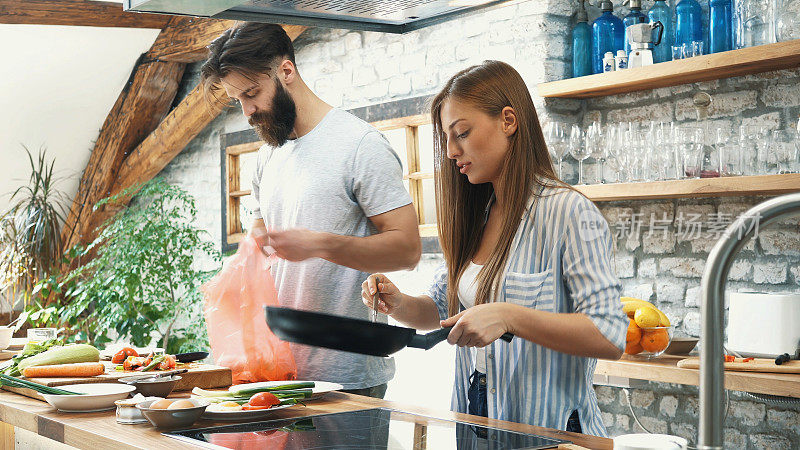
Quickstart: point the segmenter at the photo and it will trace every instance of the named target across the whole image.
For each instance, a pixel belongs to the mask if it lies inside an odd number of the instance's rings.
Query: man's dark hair
[[[288,59],[295,65],[295,57],[292,42],[283,28],[279,25],[253,22],[243,22],[229,29],[216,39],[208,46],[210,53],[208,58],[201,68],[201,81],[204,91],[207,96],[216,92],[219,87],[219,81],[232,72],[236,72],[253,79],[261,74],[270,72],[274,66],[282,60]]]

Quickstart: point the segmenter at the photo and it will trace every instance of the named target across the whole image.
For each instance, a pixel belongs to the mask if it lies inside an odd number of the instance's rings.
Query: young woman
[[[433,101],[431,111],[434,133],[438,229],[445,261],[427,295],[414,297],[404,294],[383,274],[372,275],[362,286],[362,302],[372,307],[376,284],[379,291],[378,310],[411,327],[421,329],[453,326],[447,342],[458,345],[452,409],[499,419],[601,436],[606,435],[591,382],[597,358],[618,359],[623,352],[628,321],[619,302],[620,286],[610,263],[611,241],[608,225],[592,202],[556,178],[533,103],[522,77],[509,65],[498,61],[488,61],[455,74]],[[510,343],[497,339],[506,332],[516,335]]]

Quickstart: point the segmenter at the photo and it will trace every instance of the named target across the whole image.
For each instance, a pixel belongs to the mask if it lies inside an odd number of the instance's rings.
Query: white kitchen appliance
[[[728,349],[743,356],[762,357],[774,357],[787,353],[793,358],[797,358],[800,345],[800,294],[786,293],[769,293],[729,292],[730,303],[727,329]]]
[[[653,64],[653,58],[652,51],[655,45],[659,45],[661,41],[664,28],[660,20],[652,24],[644,23],[627,26],[626,32],[629,38],[630,52],[628,56],[627,67],[630,68],[641,67]],[[658,30],[657,36],[654,43],[653,36],[654,30]]]

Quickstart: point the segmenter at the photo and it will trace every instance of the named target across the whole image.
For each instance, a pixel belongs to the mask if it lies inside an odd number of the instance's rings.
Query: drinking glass
[[[683,59],[684,46],[682,45],[673,45],[671,46],[672,54],[672,60],[676,60]]]
[[[562,162],[564,157],[568,151],[569,145],[567,131],[565,125],[559,121],[548,122],[545,128],[545,136],[550,152],[554,159],[558,161],[557,173],[560,180],[562,177]]]
[[[600,184],[605,183],[605,163],[608,153],[607,148],[604,144],[603,128],[601,126],[599,122],[593,122],[587,129],[585,139],[587,150],[590,156],[594,158],[596,162],[596,177],[595,182]]]
[[[741,164],[741,169],[742,175],[753,175],[761,173],[756,164],[758,151],[758,145],[762,131],[760,127],[749,125],[741,125],[739,128],[739,141]]]
[[[691,56],[700,56],[704,54],[704,42],[702,41],[692,41],[691,44]]]
[[[618,137],[620,128],[617,124],[608,124],[604,133],[604,145],[606,149],[607,156],[606,161],[613,174],[614,182],[620,182],[622,179],[623,162],[622,164]]]
[[[56,338],[56,328],[31,328],[27,330],[27,342],[31,344],[36,344],[44,342]]]
[[[660,155],[662,167],[659,171],[658,179],[664,179],[668,180],[681,178],[680,172],[679,153],[676,149],[675,140],[675,128],[673,122],[659,122],[655,124],[653,136],[654,153]]]
[[[768,165],[768,173],[792,173],[797,171],[798,150],[797,150],[796,141],[793,130],[773,130],[771,134],[770,143],[770,161],[774,161],[774,167]]]
[[[578,125],[573,124],[570,130],[569,141],[569,151],[572,157],[576,159],[579,163],[579,173],[578,184],[583,184],[583,161],[589,157],[590,153],[585,144],[583,132]]]
[[[703,140],[703,135],[701,127],[691,126],[684,126],[679,129],[678,135],[681,151],[682,173],[682,178],[699,178],[700,174],[700,170]]]
[[[720,174],[721,177],[742,175],[742,170],[741,149],[736,139],[736,136],[732,134],[729,128],[720,126],[715,129],[714,134],[714,144],[719,156]]]

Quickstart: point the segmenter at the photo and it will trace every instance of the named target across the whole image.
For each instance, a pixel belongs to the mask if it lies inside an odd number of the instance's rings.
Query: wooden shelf
[[[640,200],[697,197],[742,196],[775,195],[800,191],[800,174],[785,174],[710,178],[632,183],[617,183],[574,186],[576,189],[594,201]]]
[[[537,88],[541,97],[587,98],[616,94],[732,77],[800,66],[800,40],[789,41],[747,48],[725,52],[660,63],[654,65],[539,84]]]
[[[594,374],[645,380],[699,386],[699,370],[678,368],[677,362],[687,357],[679,356],[664,355],[652,360],[647,360],[633,356],[625,355],[619,361],[598,360]],[[725,388],[731,390],[800,398],[800,374],[745,372],[725,371]]]

